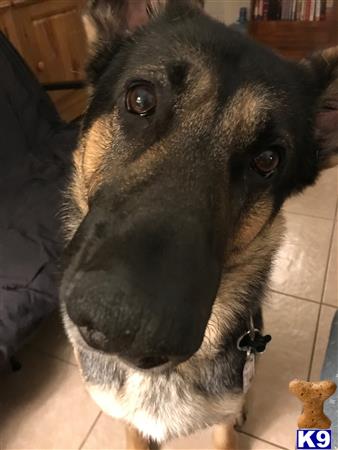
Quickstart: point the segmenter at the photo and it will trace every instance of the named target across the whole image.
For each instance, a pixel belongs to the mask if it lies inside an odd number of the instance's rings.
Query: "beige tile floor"
[[[332,317],[338,307],[337,288],[337,210],[338,170],[332,169],[324,174],[315,187],[308,189],[306,193],[287,202],[285,208],[288,228],[288,232],[273,273],[269,299],[265,307],[266,330],[274,336],[267,352],[261,358],[254,383],[249,396],[249,417],[240,436],[241,449],[293,449],[296,419],[300,411],[300,407],[296,399],[289,395],[287,388],[289,380],[295,377],[318,379],[323,361]],[[11,449],[60,449],[123,449],[125,444],[124,430],[121,424],[102,414],[86,393],[81,382],[70,347],[66,340],[57,318],[53,317],[45,323],[20,355],[23,366],[21,371],[0,378],[0,450]],[[166,445],[164,449],[211,449],[211,435],[208,429],[185,439],[180,439]]]

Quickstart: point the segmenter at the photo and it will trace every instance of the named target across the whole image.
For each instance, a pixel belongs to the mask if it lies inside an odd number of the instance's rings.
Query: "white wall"
[[[205,2],[206,10],[209,14],[221,21],[225,22],[226,24],[230,24],[234,22],[238,19],[240,7],[247,7],[249,13],[250,4],[250,0],[206,0]]]

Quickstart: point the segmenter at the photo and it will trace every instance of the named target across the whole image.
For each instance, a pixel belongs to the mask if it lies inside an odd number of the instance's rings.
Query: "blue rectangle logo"
[[[325,449],[332,449],[332,437],[330,429],[297,429],[297,444],[296,448],[299,450],[306,449],[312,449],[316,450]]]

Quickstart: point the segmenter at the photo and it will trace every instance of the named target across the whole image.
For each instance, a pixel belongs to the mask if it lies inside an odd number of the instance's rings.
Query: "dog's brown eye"
[[[134,114],[142,116],[147,116],[151,114],[155,111],[157,101],[156,97],[155,88],[151,83],[142,82],[131,85],[127,91],[126,100],[126,106],[128,111]]]
[[[280,161],[280,158],[278,152],[273,150],[266,150],[254,158],[252,163],[252,167],[260,174],[265,177],[272,175],[278,166]]]

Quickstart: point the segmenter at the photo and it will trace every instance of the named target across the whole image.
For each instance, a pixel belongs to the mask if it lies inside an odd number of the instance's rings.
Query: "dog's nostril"
[[[80,328],[79,326],[79,331],[84,340],[88,343],[87,344],[99,350],[104,350],[108,344],[108,340],[105,335],[101,332],[93,329],[87,326],[81,326]]]

